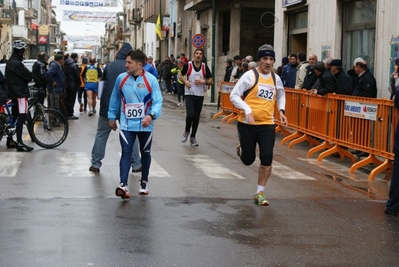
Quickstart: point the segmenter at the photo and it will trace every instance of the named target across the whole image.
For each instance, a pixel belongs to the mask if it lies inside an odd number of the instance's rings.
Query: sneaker
[[[189,133],[190,132],[184,132],[181,139],[181,142],[185,143],[187,140]]]
[[[181,105],[180,101],[178,104],[177,102],[177,107],[181,106]]]
[[[384,213],[389,215],[398,216],[398,212],[392,211],[386,208],[385,207]]]
[[[92,110],[90,110],[88,114],[88,116],[92,116],[94,114]]]
[[[199,145],[196,140],[195,137],[191,137],[190,140],[191,146],[199,146]]]
[[[91,166],[89,169],[89,171],[96,173],[99,173],[100,172],[100,168],[96,168],[98,167]]]
[[[9,148],[16,148],[16,142],[11,138],[7,138],[6,147]]]
[[[254,203],[260,205],[269,205],[268,201],[265,199],[264,194],[263,192],[260,192],[254,195]]]
[[[85,113],[87,113],[87,109],[85,107],[84,112]]]
[[[241,157],[241,152],[242,154],[241,147],[239,144],[236,148],[236,152],[239,157]]]
[[[139,188],[139,194],[148,194],[149,192],[147,185],[147,181],[141,180],[140,179]]]
[[[132,167],[132,173],[137,173],[142,172],[142,168],[141,167],[137,169],[133,169]]]
[[[116,188],[115,192],[116,196],[118,196],[122,198],[122,199],[126,199],[130,198],[130,195],[127,185],[125,185],[122,183]]]
[[[96,113],[96,109],[94,107],[93,112],[95,115]]]
[[[83,102],[82,104],[81,102],[79,110],[81,112],[83,112],[84,106]]]
[[[70,116],[66,119],[71,120],[77,120],[80,118],[73,115],[71,116]]]
[[[15,144],[15,148],[16,148],[18,152],[29,152],[33,150],[33,148],[26,145],[21,142]]]

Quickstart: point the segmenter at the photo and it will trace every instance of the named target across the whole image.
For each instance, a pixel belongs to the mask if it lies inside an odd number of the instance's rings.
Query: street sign
[[[205,37],[201,34],[195,34],[192,39],[192,43],[195,48],[202,48],[205,44]]]
[[[40,35],[39,38],[39,42],[37,43],[42,44],[47,44],[47,36],[45,35]]]

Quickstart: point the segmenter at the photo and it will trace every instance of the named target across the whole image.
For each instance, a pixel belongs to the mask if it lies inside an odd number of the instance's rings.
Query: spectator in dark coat
[[[391,181],[389,195],[389,199],[386,204],[385,213],[394,216],[398,216],[399,208],[399,123],[398,121],[396,128],[394,140],[394,146],[393,150],[394,154],[394,161],[393,165]],[[396,90],[395,93],[394,104],[397,110],[399,110],[399,90]]]
[[[318,77],[315,73],[313,69],[314,64],[317,62],[317,56],[314,54],[310,54],[308,58],[309,63],[310,64],[306,67],[307,71],[302,88],[303,89],[309,90],[313,88],[315,84],[318,79]]]
[[[44,52],[40,52],[37,57],[37,61],[33,64],[32,68],[33,78],[35,83],[35,87],[40,89],[44,92],[46,92],[47,80],[46,74],[47,72],[47,63],[48,57],[46,53]],[[41,94],[39,94],[38,99],[39,103],[44,104],[45,93]]]
[[[61,111],[60,108],[60,100],[63,93],[64,86],[65,82],[65,78],[62,69],[64,62],[64,56],[61,54],[56,54],[52,63],[50,64],[49,69],[46,75],[48,83],[47,85],[48,95],[50,106],[50,108],[56,109]]]
[[[312,93],[320,95],[325,95],[329,93],[335,93],[338,91],[340,91],[340,87],[338,82],[331,72],[327,70],[323,62],[319,61],[314,64],[314,70],[319,80],[319,84],[317,88],[314,88],[310,90]]]
[[[353,91],[352,84],[352,80],[343,70],[342,65],[342,61],[339,59],[335,59],[330,62],[330,68],[331,72],[337,80],[338,81],[340,86],[340,90],[336,92],[337,94],[352,95]]]
[[[226,67],[224,79],[225,82],[229,82],[230,80],[231,75],[233,68],[232,62],[234,62],[230,59],[227,59],[226,63]]]
[[[132,49],[132,46],[128,43],[124,43],[118,52],[117,52],[115,61],[112,62],[107,65],[102,76],[102,81],[104,81],[103,92],[102,90],[100,101],[100,109],[98,121],[97,130],[96,136],[94,140],[94,143],[91,154],[91,166],[88,170],[97,173],[99,172],[102,165],[101,161],[105,155],[106,144],[111,130],[108,123],[108,114],[109,102],[114,86],[115,81],[118,76],[122,73],[126,72],[126,56],[128,51]]]
[[[64,102],[66,107],[68,120],[73,120],[80,119],[74,115],[74,107],[77,94],[80,84],[80,72],[78,64],[77,66],[78,56],[76,53],[72,53],[70,58],[66,59],[64,64],[65,86],[66,98],[64,98]]]
[[[352,95],[355,96],[365,97],[376,98],[377,96],[377,92],[376,81],[374,77],[369,71],[367,67],[367,64],[365,60],[361,58],[356,58],[354,62],[354,68],[355,72],[358,76],[356,81],[355,82],[353,93]]]
[[[283,69],[281,79],[283,83],[284,87],[293,88],[295,88],[296,77],[297,67],[298,66],[297,59],[297,55],[295,54],[291,54],[289,58],[289,64],[285,65]]]
[[[282,71],[285,65],[287,65],[289,61],[288,58],[289,57],[283,57],[282,60],[282,65],[277,68],[277,72],[276,72],[281,78],[282,74]]]

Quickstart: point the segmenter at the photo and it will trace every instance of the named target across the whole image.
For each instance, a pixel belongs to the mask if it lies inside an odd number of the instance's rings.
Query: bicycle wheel
[[[29,123],[28,127],[31,134],[32,134],[32,138],[35,143],[40,146],[48,149],[57,147],[63,143],[66,139],[68,134],[69,129],[68,122],[64,115],[60,112],[56,110],[52,109],[45,109],[44,114],[37,114],[33,119],[32,123]]]

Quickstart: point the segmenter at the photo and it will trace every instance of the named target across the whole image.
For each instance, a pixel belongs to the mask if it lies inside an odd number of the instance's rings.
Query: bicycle
[[[31,96],[28,100],[28,111],[26,123],[29,135],[32,141],[41,147],[48,149],[54,148],[59,146],[66,140],[69,129],[68,121],[60,111],[54,109],[46,108],[45,106],[38,102],[38,96],[46,93],[40,88],[30,87]],[[0,108],[0,141],[4,135],[11,136],[16,133],[16,128],[17,120],[14,122],[11,111],[12,106],[16,104],[9,100]]]

